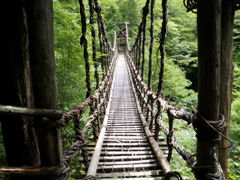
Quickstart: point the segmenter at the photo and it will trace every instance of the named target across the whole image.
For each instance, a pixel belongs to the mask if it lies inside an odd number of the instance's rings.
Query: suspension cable
[[[162,90],[163,79],[164,71],[164,67],[165,51],[165,42],[167,30],[168,14],[167,6],[168,0],[162,0],[162,18],[163,16],[161,32],[160,37],[160,45],[159,47],[161,56],[160,63],[160,68],[159,77],[158,88],[157,95],[161,95],[160,94]]]
[[[151,89],[151,85],[152,71],[152,55],[154,43],[154,12],[155,0],[151,0],[151,5],[150,3],[151,10],[150,15],[151,13],[151,23],[149,31],[150,31],[150,36],[151,40],[150,38],[149,54],[149,65],[148,80],[148,87],[149,91]]]
[[[94,0],[95,10],[97,14],[98,22],[99,33],[101,33],[101,35],[99,35],[99,39],[101,39],[100,43],[102,50],[101,52],[104,53],[109,53],[110,48],[111,49],[109,41],[107,35],[105,25],[103,21],[103,18],[101,12],[101,7],[99,5],[98,0]],[[106,63],[108,67],[109,63],[109,62],[107,61]],[[103,68],[103,63],[102,65],[102,70]],[[105,68],[106,70],[108,69],[106,68]]]
[[[94,68],[95,70],[94,75],[96,82],[96,89],[98,89],[99,85],[99,79],[98,66],[96,56],[96,34],[94,26],[95,23],[94,18],[94,7],[93,0],[88,0],[90,15],[90,23],[91,27],[92,43],[92,56],[94,64]]]
[[[88,47],[88,43],[86,37],[86,31],[87,27],[86,20],[85,8],[83,2],[83,0],[79,0],[80,10],[81,21],[82,27],[82,35],[80,39],[80,45],[83,46],[84,50],[85,69],[86,71],[86,88],[87,86],[86,98],[90,96],[91,94],[91,90],[90,73],[90,66],[89,62]]]
[[[142,14],[143,12],[142,23],[142,35],[143,33],[142,40],[142,59],[141,74],[142,79],[144,79],[144,73],[145,57],[145,50],[146,34],[146,19],[149,12],[149,6],[150,0],[146,0],[146,3],[142,10],[143,11]]]

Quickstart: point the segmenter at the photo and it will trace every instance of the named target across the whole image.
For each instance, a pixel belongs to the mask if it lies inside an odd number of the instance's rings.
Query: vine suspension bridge
[[[96,37],[94,15],[96,13],[98,29],[99,50],[109,56],[100,58],[105,59],[105,64],[100,64],[105,72],[102,83],[99,82],[98,66],[94,65],[96,84],[96,91],[91,96],[90,65],[88,61],[88,45],[86,34],[87,27],[85,9],[83,1],[79,0],[82,29],[82,35],[79,41],[83,47],[86,73],[87,97],[79,106],[68,112],[63,112],[50,107],[41,107],[36,108],[0,105],[0,115],[7,117],[20,117],[31,118],[17,120],[25,123],[34,121],[34,125],[38,129],[39,149],[36,154],[41,153],[39,165],[19,165],[12,160],[9,167],[0,167],[0,174],[5,174],[15,179],[41,179],[59,180],[68,179],[70,169],[69,164],[76,156],[80,156],[79,164],[83,165],[85,174],[78,179],[127,179],[135,180],[142,179],[156,180],[160,179],[169,180],[182,180],[181,173],[171,169],[170,164],[174,149],[186,162],[198,179],[204,178],[209,180],[224,179],[224,175],[221,167],[215,158],[215,154],[204,154],[210,159],[205,162],[199,161],[198,157],[202,155],[200,150],[197,158],[178,144],[174,135],[174,119],[180,119],[193,126],[199,139],[213,142],[212,147],[207,147],[210,153],[214,149],[217,142],[222,138],[229,141],[227,137],[222,133],[225,124],[223,115],[219,115],[219,119],[215,121],[206,120],[200,112],[190,114],[167,103],[162,93],[162,88],[164,69],[164,59],[165,51],[164,46],[167,28],[167,0],[162,0],[162,26],[160,34],[159,50],[161,55],[158,91],[154,93],[151,89],[152,63],[152,51],[154,39],[154,0],[147,0],[142,10],[142,19],[134,45],[130,49],[129,40],[128,23],[122,23],[124,27],[115,32],[113,47],[111,48],[107,35],[100,7],[97,0],[89,0],[89,6],[92,42],[92,53],[93,61],[97,63],[96,50]],[[73,130],[75,134],[75,142],[65,151],[61,153],[61,140],[58,129],[66,125],[71,121],[73,125]],[[147,84],[143,81],[145,53],[147,17],[150,10],[150,38],[148,75]],[[196,1],[189,0],[184,3],[189,11],[195,11],[197,7]],[[81,116],[85,113],[90,109],[89,116],[85,125],[81,128]],[[163,122],[162,112],[166,112],[168,119],[168,127]],[[22,44],[28,45],[27,38],[23,38]],[[20,28],[27,26],[24,19]],[[239,8],[239,1],[236,1],[236,7]],[[25,17],[24,12],[20,12]],[[93,132],[93,136],[88,135]],[[28,32],[24,30],[23,34]],[[34,73],[31,78],[34,79]],[[35,86],[33,82],[33,90]]]

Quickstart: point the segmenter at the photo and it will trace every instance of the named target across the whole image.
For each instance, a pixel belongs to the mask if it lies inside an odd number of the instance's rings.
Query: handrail
[[[144,115],[143,114],[142,109],[139,102],[136,91],[134,86],[133,79],[131,75],[131,71],[128,64],[128,71],[131,83],[131,84],[134,94],[137,106],[138,112],[140,116],[140,118],[142,122],[143,128],[144,126],[145,133],[152,148],[154,152],[157,159],[158,164],[162,167],[164,174],[168,174],[166,173],[171,172],[171,169],[169,164],[164,156],[163,152],[162,151],[159,147],[158,144],[154,138],[154,134],[152,134],[149,128],[149,126],[145,119],[146,119]]]
[[[100,134],[92,156],[88,169],[86,177],[91,176],[95,177],[100,157],[100,155],[104,139],[106,131],[108,118],[110,111],[110,103],[108,103],[105,116],[104,119]],[[113,90],[111,86],[110,94],[109,100],[110,98],[111,100]],[[116,49],[114,60],[115,61],[118,54]],[[112,85],[113,85],[115,80],[114,75],[113,76]]]

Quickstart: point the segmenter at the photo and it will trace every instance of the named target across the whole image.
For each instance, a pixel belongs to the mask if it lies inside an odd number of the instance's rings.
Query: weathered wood
[[[93,153],[91,161],[89,165],[89,168],[87,172],[87,176],[95,176],[96,174],[97,169],[99,160],[100,159],[100,155],[103,144],[105,134],[107,129],[106,130],[110,109],[110,102],[107,107],[106,112],[103,123],[99,137],[97,143],[95,147],[94,153]],[[113,89],[112,91],[112,87],[110,93],[110,98],[112,97]],[[113,84],[115,80],[113,73]]]
[[[198,99],[198,111],[201,116],[207,120],[215,121],[219,121],[219,113],[220,91],[220,77],[221,33],[221,1],[217,0],[203,0],[198,2],[198,13],[197,17],[198,21],[198,55],[199,61],[198,65],[199,69],[199,76]],[[217,156],[216,152],[217,144],[219,137],[218,133],[208,126],[206,126],[204,120],[198,117],[197,121],[198,125],[196,128],[198,129],[197,134],[197,162],[196,167],[203,167],[195,169],[195,177],[200,180],[205,179],[222,179],[222,175],[219,168]],[[214,178],[209,174],[214,174]]]
[[[0,167],[0,174],[9,174],[14,175],[29,176],[27,177],[34,176],[47,176],[58,175],[62,172],[61,171],[59,167]]]
[[[107,119],[111,121],[107,126],[105,136],[103,141],[101,144],[101,149],[95,148],[93,153],[92,146],[88,148],[89,154],[93,154],[90,166],[88,172],[94,172],[88,175],[98,176],[98,173],[96,175],[96,167],[98,170],[97,172],[103,172],[108,173],[113,170],[115,171],[122,172],[133,171],[138,169],[141,173],[143,169],[160,169],[162,168],[158,165],[153,152],[146,137],[141,135],[144,133],[143,128],[140,124],[139,114],[136,108],[127,109],[129,107],[136,106],[134,94],[130,85],[127,69],[126,63],[122,55],[118,60],[116,68],[115,78],[115,82],[112,88],[112,95],[110,101],[110,112]],[[119,104],[125,108],[120,108],[118,112]],[[116,133],[116,136],[113,136],[113,133]],[[111,105],[115,103],[115,107]],[[167,157],[163,154],[163,158]],[[132,134],[131,137],[127,135]],[[96,158],[96,152],[98,153]],[[166,144],[163,146],[166,147]],[[96,162],[101,161],[98,163]]]
[[[134,155],[132,156],[137,155],[144,155],[153,154],[153,152],[151,151],[147,151],[148,150],[144,151],[136,151],[132,152],[134,151],[128,152],[124,152],[112,151],[114,152],[106,151],[101,151],[101,155],[107,156],[108,155],[116,156],[114,155],[121,156],[127,156]],[[93,152],[89,152],[90,154]]]
[[[119,165],[105,166],[107,165],[99,166],[98,168],[99,170],[103,169],[108,170],[108,169],[110,170],[115,169],[113,170],[118,169],[125,169],[123,170],[132,169],[137,169],[148,168],[153,167],[151,168],[156,168],[157,164],[156,161],[155,163],[147,164],[133,164],[123,165]]]
[[[46,0],[35,0],[33,1],[27,1],[28,9],[27,7],[29,30],[29,34],[30,58],[30,62],[32,77],[33,86],[34,102],[36,108],[53,109],[58,109],[58,103],[56,83],[56,77],[54,56],[53,41],[53,7],[52,1]],[[41,166],[56,166],[60,164],[62,160],[62,149],[61,134],[59,128],[46,128],[38,127],[37,132],[39,141],[41,158]],[[59,177],[58,180],[63,179],[63,177]]]
[[[102,173],[98,173],[98,177],[106,178],[109,177],[132,177],[147,176],[158,176],[163,175],[162,171],[161,171],[153,170],[155,171],[151,171],[137,172],[131,172],[115,173],[110,173],[106,174]]]
[[[3,36],[2,43],[4,45],[2,49],[2,57],[4,57],[0,62],[0,82],[1,86],[0,91],[0,104],[7,105],[19,106],[32,107],[33,101],[31,91],[31,81],[29,64],[28,27],[26,10],[22,1],[13,0],[15,1],[8,1],[4,2],[4,9],[13,12],[5,16],[2,21]],[[9,166],[38,166],[40,162],[38,147],[35,131],[32,125],[31,118],[27,117],[20,117],[4,115],[1,115],[0,119],[4,144],[6,153],[6,159]],[[11,176],[11,180],[22,180],[20,179],[28,180],[25,177]]]
[[[159,147],[157,142],[155,141],[154,136],[151,132],[149,128],[149,126],[145,120],[145,118],[142,112],[142,110],[137,97],[134,87],[132,78],[130,75],[131,83],[134,93],[135,97],[138,111],[140,116],[140,118],[144,127],[145,132],[149,142],[154,152],[157,159],[158,164],[161,166],[165,174],[171,171],[170,166],[163,154],[163,153]]]
[[[147,177],[149,178],[144,178],[146,180],[162,180],[162,178],[160,177]],[[130,177],[131,178],[123,178],[126,180],[143,180],[143,179],[142,177],[138,178],[134,178]],[[115,178],[103,178],[100,180],[115,180]]]
[[[19,116],[26,116],[43,117],[56,118],[60,118],[63,114],[63,112],[59,110],[42,109],[30,108],[22,107],[12,106],[8,106],[0,105],[0,114],[4,115]]]
[[[228,129],[230,125],[231,104],[232,98],[232,92],[233,70],[232,55],[233,33],[233,25],[235,5],[234,1],[224,0],[222,0],[222,17],[221,40],[221,71],[220,104],[220,113],[224,115],[225,119],[225,123],[226,125],[223,134],[228,137]],[[221,139],[219,146],[219,161],[221,164],[224,173],[227,178],[228,151],[229,141],[224,138]]]
[[[102,156],[101,155],[100,160],[112,161],[123,160],[127,160],[142,159],[155,158],[155,156],[153,155],[136,155],[134,156]]]
[[[156,163],[155,159],[145,159],[145,160],[127,161],[112,162],[99,162],[99,165],[106,165],[104,166],[111,165],[109,166],[118,165],[123,165],[138,164],[152,163]]]

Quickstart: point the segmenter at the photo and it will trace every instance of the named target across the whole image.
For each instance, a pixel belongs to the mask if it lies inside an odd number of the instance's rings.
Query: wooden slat
[[[134,160],[128,161],[118,161],[108,162],[110,161],[106,162],[99,162],[99,165],[102,166],[107,166],[122,165],[137,164],[153,163],[156,163],[156,160],[154,159],[146,159],[144,160],[140,160],[132,161]]]
[[[105,170],[110,169],[108,170],[117,169],[135,169],[133,170],[140,168],[140,169],[147,168],[157,168],[157,166],[158,166],[156,162],[155,163],[141,164],[134,164],[122,165],[106,166],[98,166],[98,170],[102,170],[103,169]]]
[[[156,170],[152,170],[154,171],[148,171],[130,172],[114,173],[98,173],[98,177],[102,178],[100,179],[104,178],[119,177],[133,177],[148,176],[158,176],[162,175],[162,171]]]
[[[150,154],[150,155],[154,153],[151,151],[136,151],[126,152],[112,151],[113,152],[105,151],[101,151],[101,157],[102,155],[107,156],[105,155],[112,156],[118,156],[116,155],[121,156],[130,156],[141,155],[145,155]],[[89,154],[90,154],[94,153],[90,151]]]
[[[124,180],[161,180],[165,179],[161,177],[150,177],[152,178],[148,177],[149,178],[144,177],[142,178],[124,178]],[[118,178],[112,178],[114,179],[108,178],[103,178],[100,180],[115,180]]]
[[[102,179],[108,178],[113,179],[117,178],[136,179],[144,179],[153,178],[161,179],[155,176],[162,176],[163,172],[157,163],[155,156],[145,134],[137,107],[136,101],[127,70],[125,60],[121,59],[116,63],[115,82],[113,83],[113,87],[110,103],[110,109],[108,114],[106,131],[99,159],[96,176]],[[160,137],[158,144],[162,149],[166,153],[168,149],[163,137]],[[92,155],[94,150],[94,144],[88,147],[89,154]],[[165,153],[163,157],[167,156]]]

